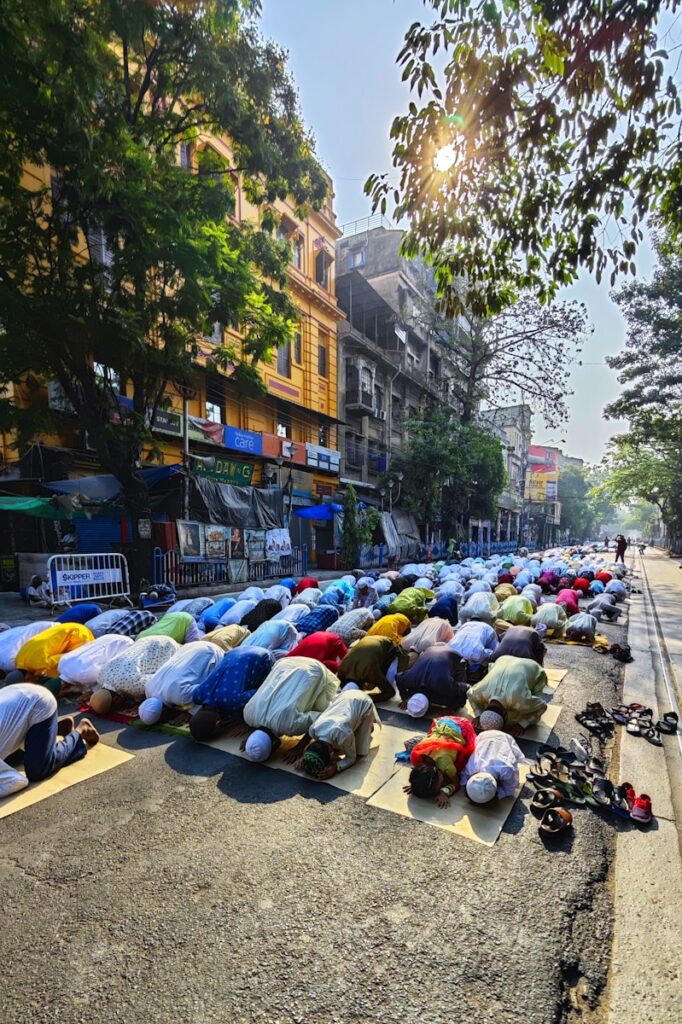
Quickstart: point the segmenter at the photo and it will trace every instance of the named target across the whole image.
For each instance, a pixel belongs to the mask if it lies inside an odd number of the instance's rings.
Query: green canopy
[[[36,517],[59,520],[73,519],[73,512],[68,510],[50,498],[0,496],[0,511],[18,512]]]

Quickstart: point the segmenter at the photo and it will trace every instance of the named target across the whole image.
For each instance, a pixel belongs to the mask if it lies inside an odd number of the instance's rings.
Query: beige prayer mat
[[[0,818],[3,818],[54,795],[70,787],[116,767],[133,758],[133,755],[106,744],[101,741],[90,749],[84,758],[63,768],[50,778],[34,783],[17,793],[0,800]]]
[[[494,845],[514,804],[528,771],[528,766],[522,764],[519,771],[521,783],[515,796],[483,806],[476,805],[470,802],[462,789],[454,795],[447,809],[440,809],[433,800],[424,800],[405,794],[402,787],[408,784],[409,775],[408,771],[395,773],[368,801],[368,806],[384,810],[437,827],[489,847]]]
[[[522,740],[527,740],[539,743],[546,743],[548,740],[556,724],[562,708],[561,704],[550,703],[540,719],[536,724],[525,729],[519,738]]]
[[[365,799],[373,794],[397,771],[399,766],[395,761],[395,756],[398,751],[403,750],[405,741],[414,735],[413,731],[398,728],[384,724],[381,729],[375,726],[370,751],[366,758],[361,758],[351,767],[327,780],[323,783]],[[283,754],[297,742],[296,738],[285,737],[277,752],[264,764],[270,768],[282,770],[303,779],[315,782],[320,782],[284,762]],[[209,742],[208,746],[230,753],[248,760],[240,747],[243,736],[225,736]]]
[[[548,687],[553,689],[557,688],[559,684],[567,674],[568,670],[566,669],[561,669],[545,668],[545,671],[548,678]]]

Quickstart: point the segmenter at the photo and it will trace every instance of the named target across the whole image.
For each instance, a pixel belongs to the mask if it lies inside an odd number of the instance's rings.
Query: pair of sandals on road
[[[667,712],[654,725],[653,716],[653,710],[637,703],[626,705],[622,704],[606,709],[605,714],[615,722],[626,727],[626,731],[632,735],[644,737],[647,741],[656,746],[662,746],[661,734],[670,735],[676,734],[678,730],[679,719],[676,712]]]
[[[543,815],[539,831],[545,834],[556,834],[570,827],[573,817],[561,805],[566,803],[610,810],[615,814],[642,824],[648,824],[652,818],[651,798],[646,794],[637,795],[629,782],[615,785],[606,777],[604,760],[591,754],[589,737],[571,740],[571,748],[543,746],[539,749],[537,762],[527,778],[537,789],[531,804],[531,811]]]

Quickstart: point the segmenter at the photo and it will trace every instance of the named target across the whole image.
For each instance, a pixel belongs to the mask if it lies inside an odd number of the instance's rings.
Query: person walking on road
[[[615,561],[620,560],[624,565],[624,554],[627,549],[628,543],[624,535],[620,534],[616,538],[616,550]]]

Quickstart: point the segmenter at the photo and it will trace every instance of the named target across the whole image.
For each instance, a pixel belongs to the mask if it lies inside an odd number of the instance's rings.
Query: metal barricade
[[[238,582],[229,571],[230,565],[234,567],[237,563],[224,560],[183,560],[177,550],[163,552],[155,547],[153,554],[153,583],[172,584],[178,590]],[[248,563],[246,574],[240,573],[238,581],[247,583],[288,576],[298,576],[302,574],[302,553],[300,548],[294,548],[292,554],[279,559]]]
[[[80,601],[104,601],[123,597],[131,606],[128,565],[125,557],[119,553],[94,553],[92,554],[61,554],[49,556],[47,565],[50,582],[55,599],[65,601],[69,604]]]

